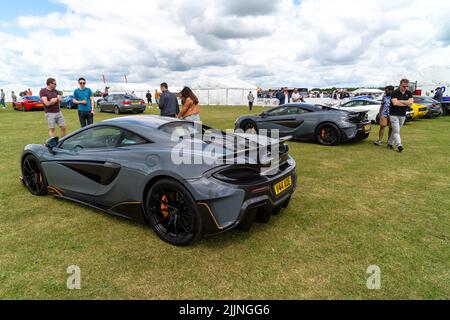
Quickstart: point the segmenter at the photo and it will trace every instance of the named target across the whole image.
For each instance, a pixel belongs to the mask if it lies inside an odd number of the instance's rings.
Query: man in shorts
[[[49,130],[49,134],[50,138],[55,137],[55,126],[58,125],[61,131],[61,137],[64,137],[66,134],[66,123],[63,115],[60,108],[61,97],[56,88],[57,84],[55,79],[49,78],[46,83],[48,87],[41,89],[40,93],[40,97],[45,107],[45,116],[48,123]]]
[[[385,88],[385,94],[382,100],[382,104],[381,105],[379,114],[380,116],[379,125],[380,123],[379,140],[375,141],[374,144],[378,146],[382,146],[383,142],[384,135],[386,127],[388,127],[389,125],[389,138],[391,135],[391,131],[389,118],[389,114],[391,103],[391,96],[393,92],[396,89],[392,86],[389,86]]]

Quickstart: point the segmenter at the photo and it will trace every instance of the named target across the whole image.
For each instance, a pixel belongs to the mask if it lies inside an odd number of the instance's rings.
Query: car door
[[[264,116],[260,118],[257,125],[259,130],[263,129],[270,130],[279,130],[280,136],[284,136],[294,134],[303,123],[304,121],[299,113],[299,108],[296,106],[281,106],[281,107],[273,109],[267,112]]]
[[[122,129],[122,134],[115,148],[108,153],[108,162],[112,169],[116,168],[116,174],[115,179],[111,179],[108,184],[101,184],[94,200],[96,206],[112,208],[112,210],[132,217],[137,212],[135,209],[140,208],[141,204],[144,185],[147,182],[145,178],[146,173],[149,169],[148,160],[150,156],[157,157],[159,151],[155,150],[153,156],[147,147],[153,143],[128,130]],[[120,209],[125,209],[126,213]]]
[[[105,102],[106,100],[105,107],[105,111],[112,111],[113,109],[112,104],[113,106],[114,95],[110,95],[106,97]]]
[[[371,101],[364,101],[362,107],[369,111],[368,114],[369,120],[375,122],[379,113],[381,105]]]
[[[50,160],[42,163],[49,186],[54,188],[61,195],[87,203],[92,203],[100,188],[103,184],[107,183],[117,175],[120,167],[107,161],[108,155],[114,148],[121,134],[120,129],[114,127],[104,126],[89,128],[61,142],[57,147],[53,149],[53,154]]]

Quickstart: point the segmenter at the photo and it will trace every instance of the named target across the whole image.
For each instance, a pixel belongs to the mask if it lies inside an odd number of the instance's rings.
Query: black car
[[[145,101],[138,97],[134,95],[128,94],[111,94],[97,102],[97,106],[101,112],[114,112],[115,114],[119,114],[127,112],[142,113],[146,110],[146,106]]]
[[[369,137],[371,129],[371,123],[368,119],[368,115],[367,111],[362,111],[352,112],[319,105],[301,104],[287,104],[266,111],[259,115],[253,115],[243,116],[237,119],[235,126],[236,130],[240,129],[246,132],[252,131],[257,133],[260,129],[271,130],[279,130],[280,137],[292,136],[294,139],[316,141],[322,145],[333,146],[345,141],[365,140]]]

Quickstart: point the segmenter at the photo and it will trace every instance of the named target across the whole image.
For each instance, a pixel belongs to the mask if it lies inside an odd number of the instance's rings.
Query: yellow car
[[[429,112],[429,108],[426,106],[418,103],[414,103],[411,107],[413,111],[412,118],[413,120],[425,117],[428,113]]]

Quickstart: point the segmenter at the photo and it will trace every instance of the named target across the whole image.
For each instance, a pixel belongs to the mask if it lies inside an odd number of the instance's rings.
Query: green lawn
[[[32,197],[20,182],[19,160],[22,148],[28,143],[43,143],[48,135],[43,112],[23,113],[9,110],[0,112],[0,298],[9,299],[325,299],[449,299],[450,292],[450,117],[431,120],[420,120],[406,125],[403,132],[406,151],[402,154],[372,145],[379,127],[374,127],[370,140],[336,147],[324,147],[312,143],[290,142],[291,153],[298,163],[299,187],[289,208],[266,224],[256,224],[249,233],[232,231],[212,239],[204,239],[194,247],[178,248],[165,244],[147,227],[110,216],[76,204],[51,197]],[[203,107],[202,117],[206,124],[224,129],[233,127],[235,118],[247,112],[245,107]],[[71,265],[79,265],[82,275],[82,290],[71,291],[66,288],[67,268]],[[366,269],[371,265],[378,265],[382,272],[382,289],[377,291],[368,290]],[[65,110],[70,132],[78,128],[77,112]],[[96,122],[114,116],[110,114],[96,114]]]

